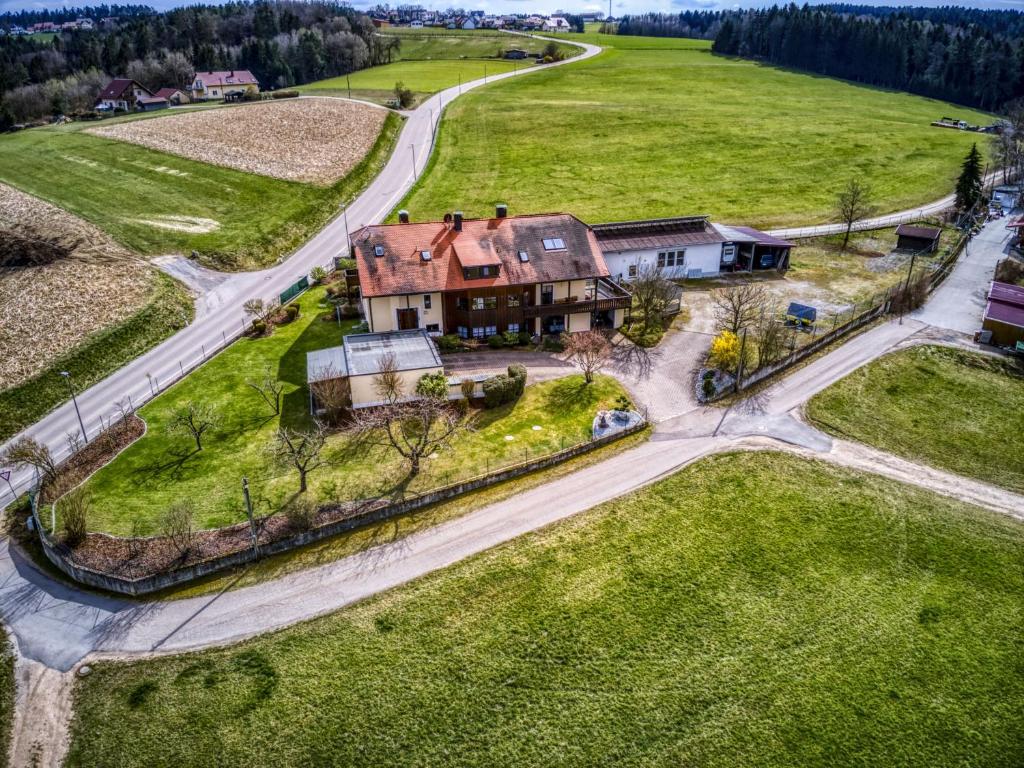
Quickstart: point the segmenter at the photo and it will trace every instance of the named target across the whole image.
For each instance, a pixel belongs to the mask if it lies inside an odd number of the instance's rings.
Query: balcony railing
[[[596,283],[595,297],[589,298],[567,297],[566,299],[556,300],[552,303],[523,307],[523,317],[528,318],[601,311],[610,311],[630,308],[632,300],[631,294],[623,288],[608,280],[600,279]]]

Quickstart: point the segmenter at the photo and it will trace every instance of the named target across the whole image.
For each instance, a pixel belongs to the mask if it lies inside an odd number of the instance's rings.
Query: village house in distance
[[[364,311],[371,332],[423,329],[432,335],[455,334],[462,338],[482,339],[507,332],[553,334],[622,326],[631,301],[629,292],[612,282],[594,231],[576,217],[565,213],[508,217],[506,206],[498,205],[493,218],[465,220],[461,212],[447,215],[442,222],[409,223],[409,213],[401,211],[399,224],[366,226],[353,235],[352,247],[357,266]]]
[[[247,95],[259,93],[260,89],[258,80],[247,70],[196,72],[193,81],[188,90],[192,100],[199,101],[217,99],[235,100],[240,99]]]

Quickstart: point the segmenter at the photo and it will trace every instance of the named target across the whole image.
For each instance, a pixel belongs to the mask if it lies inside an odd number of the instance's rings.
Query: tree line
[[[93,29],[64,31],[51,40],[9,35],[0,38],[0,125],[91,109],[101,88],[112,77],[130,77],[150,88],[188,86],[195,71],[246,69],[254,74],[264,88],[280,88],[344,74],[391,60],[397,51],[398,39],[378,36],[370,18],[334,1],[265,0],[214,5],[196,5],[160,13],[150,10],[144,13],[135,6],[102,8],[124,13],[103,20]],[[8,14],[13,24],[22,15]]]
[[[623,18],[618,27],[618,34],[714,38],[713,52],[757,59],[872,85],[896,89],[992,111],[1002,110],[1024,95],[1024,14],[1013,11],[987,11],[959,8],[879,8],[858,5],[790,6],[741,11],[652,14]]]

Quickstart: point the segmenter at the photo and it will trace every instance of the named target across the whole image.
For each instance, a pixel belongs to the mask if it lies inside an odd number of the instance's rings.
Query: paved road
[[[238,333],[246,321],[241,304],[255,296],[273,298],[316,266],[329,264],[335,255],[347,252],[345,217],[338,216],[284,262],[270,269],[227,276],[174,262],[168,266],[188,283],[207,289],[200,301],[194,323],[99,383],[77,396],[89,435],[99,431],[100,418],[109,419],[115,401],[130,396],[135,404],[143,402],[159,389]],[[405,195],[425,167],[433,147],[434,130],[444,107],[461,94],[485,84],[482,78],[437,93],[407,115],[393,155],[377,177],[346,209],[349,231],[383,220]],[[73,404],[66,403],[20,434],[27,434],[49,446],[59,459],[67,454],[66,434],[80,431]],[[585,49],[581,54],[567,60],[486,77],[486,83],[523,75],[541,69],[570,64],[597,55],[602,49],[591,44],[573,43]],[[31,480],[28,471],[16,473],[12,481],[20,493]],[[5,486],[0,491],[0,508],[10,502],[11,494]]]

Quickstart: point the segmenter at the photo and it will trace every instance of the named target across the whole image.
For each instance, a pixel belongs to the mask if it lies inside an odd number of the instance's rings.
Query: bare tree
[[[336,426],[340,420],[342,415],[351,405],[351,386],[348,378],[343,376],[332,367],[329,366],[314,373],[318,380],[310,385],[313,394],[317,403],[325,410],[325,420],[330,424]]]
[[[870,201],[871,195],[870,187],[854,178],[849,180],[845,188],[839,192],[836,198],[836,213],[841,222],[846,225],[842,250],[847,248],[853,225],[858,221],[868,216],[873,210],[873,206]]]
[[[195,532],[194,527],[194,511],[192,501],[183,499],[172,504],[161,516],[160,527],[162,534],[171,541],[182,557],[188,554],[193,544]]]
[[[57,479],[57,467],[50,451],[46,446],[29,437],[23,437],[16,440],[0,454],[0,463],[12,465],[16,468],[29,467],[35,468],[42,475],[44,479],[52,481]]]
[[[134,411],[130,398],[126,396],[114,402],[115,409],[122,422],[123,426],[127,427],[129,418],[133,415]]]
[[[744,282],[713,290],[710,295],[717,331],[728,330],[735,334],[754,323],[759,316],[761,308],[768,301],[767,292],[761,284],[750,282]]]
[[[781,308],[775,302],[767,302],[762,306],[760,315],[754,325],[754,337],[757,347],[759,368],[772,363],[782,357],[786,349],[786,327],[781,315]]]
[[[87,536],[88,519],[91,503],[90,496],[84,488],[79,487],[71,491],[60,501],[59,506],[64,534],[64,543],[69,547],[74,548],[83,542]]]
[[[300,494],[307,490],[307,475],[328,463],[321,454],[328,434],[318,421],[311,430],[301,431],[283,427],[278,429],[271,447],[272,452],[280,463],[294,467],[299,472]]]
[[[271,410],[272,415],[279,415],[281,407],[280,400],[284,385],[277,378],[273,373],[271,368],[267,366],[264,371],[262,377],[258,379],[247,379],[246,384],[257,392]]]
[[[83,444],[81,433],[79,430],[73,430],[66,432],[65,439],[69,449],[69,455],[74,455],[82,448]]]
[[[198,403],[191,401],[177,410],[172,416],[167,426],[168,434],[189,434],[195,442],[197,451],[202,451],[202,441],[205,434],[216,427],[219,422],[219,416],[215,408],[207,403]]]
[[[243,303],[243,310],[255,320],[266,322],[274,308],[260,297],[256,297],[248,300]]]
[[[389,404],[394,404],[404,396],[404,384],[398,370],[397,358],[393,352],[389,352],[380,356],[378,363],[379,373],[373,378],[373,385],[376,393],[382,402]]]
[[[361,409],[353,413],[357,428],[364,438],[373,443],[394,449],[409,463],[409,476],[414,478],[420,471],[422,458],[429,455],[450,443],[463,426],[456,410],[446,401],[427,397],[401,403],[396,403],[378,408]]]
[[[592,383],[594,375],[602,369],[611,357],[612,348],[607,338],[599,330],[593,329],[585,332],[569,333],[563,334],[562,341],[568,360],[577,366],[583,372],[586,384]]]
[[[656,325],[661,323],[664,311],[682,290],[663,275],[662,271],[655,264],[638,262],[636,266],[636,275],[630,280],[629,287],[633,297],[633,303],[643,316],[645,331],[649,331]]]

